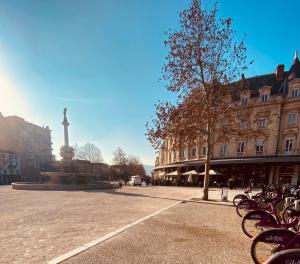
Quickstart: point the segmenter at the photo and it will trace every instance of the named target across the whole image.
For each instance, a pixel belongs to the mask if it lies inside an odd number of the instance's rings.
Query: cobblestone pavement
[[[197,188],[175,187],[126,187],[122,189],[106,191],[22,191],[12,190],[10,186],[0,186],[0,210],[1,214],[0,221],[0,263],[43,263],[78,247],[112,231],[168,206],[188,196],[194,198],[201,197],[203,189]],[[211,189],[209,198],[220,199],[220,189]],[[240,190],[230,191],[230,196],[242,191]]]
[[[126,264],[130,263],[139,264],[145,263],[152,264],[156,263],[173,264],[205,264],[209,263],[236,264],[251,264],[250,248],[251,240],[246,237],[242,232],[240,224],[241,220],[236,214],[233,207],[207,204],[191,202],[187,202],[176,206],[153,217],[120,234],[77,255],[61,263],[64,264],[76,264],[87,263],[94,264],[98,263],[105,264],[116,264],[114,263]]]

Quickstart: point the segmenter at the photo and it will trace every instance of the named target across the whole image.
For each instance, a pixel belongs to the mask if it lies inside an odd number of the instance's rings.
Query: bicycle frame
[[[287,244],[283,243],[279,245],[276,249],[276,252],[285,250],[290,249],[300,248],[300,232],[296,232],[294,236],[290,241],[289,240]]]
[[[277,228],[281,228],[288,229],[295,226],[299,223],[299,219],[297,218],[296,218],[291,222],[287,224],[283,223],[278,223],[280,222],[274,223],[270,223],[270,221],[268,221],[268,217],[266,214],[257,224],[256,222],[255,226],[256,228],[261,227]],[[248,218],[251,219],[258,219],[256,218]],[[257,211],[258,215],[259,215],[259,210],[258,213]]]

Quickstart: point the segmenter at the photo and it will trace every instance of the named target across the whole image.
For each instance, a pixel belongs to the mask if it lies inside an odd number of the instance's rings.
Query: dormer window
[[[263,86],[263,87],[259,89],[259,91],[261,103],[264,103],[268,102],[270,94],[271,94],[272,87],[270,86]]]
[[[242,106],[247,106],[248,105],[249,97],[247,96],[245,96],[241,98],[241,102]]]
[[[268,94],[261,94],[260,98],[261,96],[261,101],[262,103],[266,103],[268,100]]]
[[[296,89],[292,89],[291,93],[291,97],[293,98],[297,98],[299,95],[299,89],[298,88]]]

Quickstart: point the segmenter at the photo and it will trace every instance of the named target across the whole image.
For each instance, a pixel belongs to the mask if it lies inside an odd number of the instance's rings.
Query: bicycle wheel
[[[248,212],[253,210],[257,210],[258,208],[257,203],[255,201],[248,199],[249,200],[244,200],[240,201],[236,207],[236,211],[239,216],[242,217]]]
[[[258,200],[258,206],[263,209],[267,208],[268,207],[268,203],[266,201],[267,199],[271,199],[266,195],[263,195],[259,197]]]
[[[298,249],[288,249],[290,250],[285,250],[281,252],[275,254],[271,257],[267,263],[268,264],[273,264],[292,263],[300,263],[300,250]]]
[[[257,235],[254,239],[251,246],[251,256],[255,264],[259,264],[266,263],[273,254],[278,252],[282,250],[284,250],[284,245],[285,245],[297,234],[289,230],[283,229],[272,229],[263,232]]]
[[[284,210],[282,214],[282,219],[284,223],[289,223],[289,216],[288,211],[291,209],[295,209],[295,205],[294,204],[290,204],[292,205],[287,206]]]
[[[277,222],[273,216],[269,213],[265,211],[251,211],[246,214],[243,218],[242,223],[242,228],[244,232],[247,236],[251,238],[254,237],[260,233],[271,228],[266,225],[269,224],[276,224]],[[262,223],[262,225],[257,225],[258,223]]]
[[[236,207],[238,203],[242,200],[246,200],[249,199],[246,195],[242,194],[240,194],[236,195],[233,199],[233,205]]]

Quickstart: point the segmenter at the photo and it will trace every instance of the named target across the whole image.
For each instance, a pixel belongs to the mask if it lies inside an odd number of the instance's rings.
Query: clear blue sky
[[[189,5],[190,1],[186,0],[49,0],[21,1],[7,0],[0,2],[0,111],[5,115],[15,114],[40,125],[49,125],[52,130],[54,154],[58,154],[59,147],[63,144],[63,128],[61,124],[63,108],[68,106],[68,116],[70,124],[70,141],[72,145],[76,142],[80,145],[88,141],[99,146],[106,162],[111,163],[112,151],[119,146],[129,153],[138,155],[145,164],[154,164],[155,152],[145,138],[145,123],[154,112],[154,104],[160,99],[167,99],[170,95],[163,90],[163,84],[158,81],[160,77],[166,51],[163,44],[165,30],[178,27],[178,12]],[[299,21],[300,1],[258,0],[247,1],[235,0],[221,0],[219,6],[221,16],[231,16],[234,20],[234,27],[240,37],[246,32],[249,58],[256,61],[246,75],[248,76],[274,72],[277,64],[284,63],[286,68],[290,67],[295,49],[300,49],[300,38]],[[207,0],[204,5],[209,6],[214,2]]]

